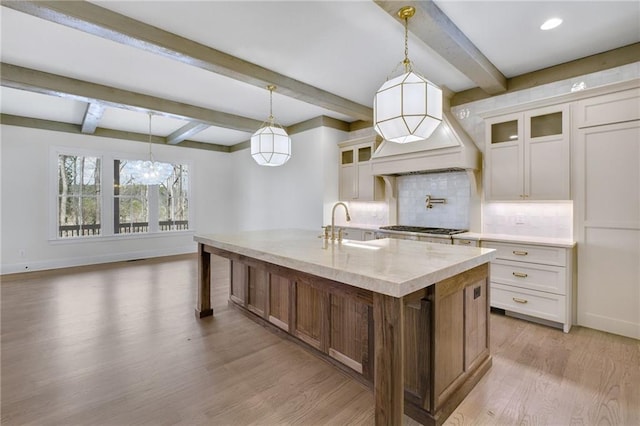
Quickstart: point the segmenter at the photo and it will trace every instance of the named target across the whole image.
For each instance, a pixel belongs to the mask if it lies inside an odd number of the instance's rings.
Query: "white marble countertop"
[[[545,237],[523,236],[501,234],[477,233],[469,232],[457,234],[452,236],[455,239],[464,239],[496,242],[515,243],[549,246],[567,248],[573,248],[576,244],[574,240],[564,239]]]
[[[193,237],[196,242],[250,257],[260,260],[376,292],[395,297],[401,297],[482,264],[489,262],[495,258],[495,250],[481,248],[439,244],[397,239],[386,239],[367,241],[358,241],[346,240],[332,243],[318,237],[319,233],[314,231],[294,230],[271,230],[269,231],[252,231],[233,234],[198,234]]]

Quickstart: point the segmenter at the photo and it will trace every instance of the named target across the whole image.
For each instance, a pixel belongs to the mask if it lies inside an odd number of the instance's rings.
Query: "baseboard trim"
[[[56,259],[33,262],[12,264],[2,264],[0,267],[0,276],[32,272],[92,265],[125,261],[138,260],[152,258],[197,253],[197,246],[195,245],[165,248],[152,250],[133,251],[122,253],[114,253],[105,255],[91,256],[76,258]]]

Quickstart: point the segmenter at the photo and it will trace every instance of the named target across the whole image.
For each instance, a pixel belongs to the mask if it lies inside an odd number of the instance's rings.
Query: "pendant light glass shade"
[[[264,166],[279,166],[284,164],[291,158],[291,140],[282,126],[275,122],[272,112],[272,94],[276,87],[271,85],[266,88],[270,91],[270,115],[266,122],[251,136],[251,155],[258,164]]]
[[[132,176],[136,183],[144,185],[157,185],[166,182],[173,172],[173,165],[166,163],[160,163],[155,161],[152,152],[152,144],[151,139],[152,135],[151,130],[151,125],[152,113],[149,111],[149,159],[144,161],[132,161]]]
[[[442,91],[436,86],[415,72],[411,71],[384,83],[377,92],[374,99],[374,120],[376,132],[386,140],[398,143],[412,142],[428,138],[442,121]]]
[[[386,140],[398,143],[408,143],[428,138],[438,126],[442,120],[442,90],[419,74],[413,71],[411,62],[408,57],[408,19],[414,15],[415,10],[412,6],[401,8],[397,15],[405,21],[405,57],[401,64],[404,68],[404,74],[387,80],[378,90],[375,95],[373,108],[374,114],[374,130]]]

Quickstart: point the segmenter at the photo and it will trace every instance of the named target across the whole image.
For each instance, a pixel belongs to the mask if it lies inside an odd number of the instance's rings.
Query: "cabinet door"
[[[525,113],[524,174],[524,198],[532,200],[570,200],[570,146],[568,134],[569,122],[568,107],[556,107],[541,109]]]
[[[581,129],[576,132],[575,155],[576,181],[575,189],[576,199],[574,207],[576,226],[578,282],[577,304],[578,324],[638,339],[640,338],[640,260],[640,121]]]
[[[524,170],[523,127],[521,114],[514,114],[508,116],[487,120],[486,143],[486,156],[487,166],[485,172],[486,200],[515,200],[524,199]]]
[[[290,301],[291,281],[284,277],[271,273],[270,278],[269,307],[269,313],[268,320],[285,331],[289,331]]]
[[[330,295],[331,307],[331,329],[330,338],[329,355],[358,372],[363,374],[363,366],[367,364],[369,352],[368,331],[368,309],[367,305],[336,295]]]
[[[295,282],[295,296],[294,300],[295,312],[295,319],[293,322],[293,334],[308,344],[326,353],[328,351],[329,335],[329,294],[314,287],[303,280],[299,280]]]
[[[246,301],[248,309],[260,316],[265,316],[267,306],[268,284],[268,274],[264,269],[260,269],[253,267],[248,267],[248,288]]]
[[[340,192],[339,196],[340,200],[345,201],[351,201],[357,198],[356,177],[355,172],[356,174],[355,165],[349,166],[342,166],[340,172],[341,172],[340,179]]]
[[[243,306],[246,304],[246,295],[248,291],[247,287],[248,281],[248,266],[236,261],[230,261],[231,274],[230,299],[234,302]]]

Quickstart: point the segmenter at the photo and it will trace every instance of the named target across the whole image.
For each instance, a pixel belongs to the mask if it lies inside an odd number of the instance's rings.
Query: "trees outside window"
[[[159,163],[168,172],[168,177],[159,184],[148,185],[141,182],[138,160],[118,159],[108,155],[101,156],[78,155],[57,153],[57,176],[56,211],[57,238],[107,236],[133,234],[147,234],[171,231],[189,230],[189,167],[184,164]],[[106,178],[102,176],[103,168]],[[113,183],[113,193],[110,187]]]
[[[179,164],[162,164],[166,169],[171,171],[168,177],[157,185],[147,185],[140,183],[137,172],[140,161],[114,160],[114,233],[133,233],[184,230],[188,230],[188,166]]]
[[[96,157],[68,155],[58,155],[58,195],[57,199],[58,233],[59,237],[86,236],[101,235],[101,163],[100,158]]]

